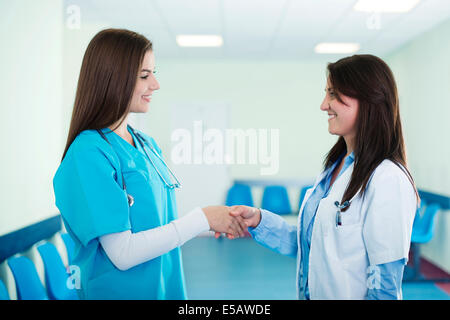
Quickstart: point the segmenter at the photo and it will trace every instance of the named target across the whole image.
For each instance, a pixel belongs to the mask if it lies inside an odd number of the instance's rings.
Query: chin
[[[131,112],[136,113],[144,113],[148,112],[149,108],[148,104],[147,106],[142,106],[138,108],[133,108],[133,109],[129,111]]]

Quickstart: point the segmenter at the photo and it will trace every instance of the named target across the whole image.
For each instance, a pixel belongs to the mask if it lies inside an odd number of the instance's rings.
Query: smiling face
[[[136,83],[131,101],[130,112],[139,113],[144,113],[148,111],[148,106],[151,100],[152,95],[154,91],[160,88],[159,84],[154,75],[155,69],[155,60],[154,56],[153,51],[150,50],[145,53],[143,61],[138,74]]]
[[[323,111],[327,112],[328,116],[328,129],[331,134],[342,136],[348,141],[353,141],[356,133],[356,122],[359,105],[358,100],[335,92],[328,78],[326,89],[325,88],[326,94],[320,108]]]

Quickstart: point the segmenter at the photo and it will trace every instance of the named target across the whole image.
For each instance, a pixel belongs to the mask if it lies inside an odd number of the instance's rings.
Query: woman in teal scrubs
[[[161,150],[152,138],[128,126],[127,119],[130,112],[142,113],[147,111],[153,92],[160,88],[154,74],[155,65],[151,42],[141,35],[127,30],[108,29],[100,32],[92,39],[83,58],[68,138],[61,163],[53,180],[56,204],[60,211],[66,228],[75,242],[75,256],[72,264],[79,267],[81,287],[77,290],[81,299],[186,299],[180,245],[209,229],[242,237],[245,226],[242,219],[237,219],[231,216],[227,207],[215,206],[195,209],[178,219],[175,197],[175,190],[180,184],[171,173],[163,160]]]

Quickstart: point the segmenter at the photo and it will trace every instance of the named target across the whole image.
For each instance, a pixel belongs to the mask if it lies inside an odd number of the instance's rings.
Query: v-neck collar
[[[131,130],[130,126],[127,126],[127,129],[131,136],[133,140],[135,147],[134,147],[135,149],[140,151],[140,150],[142,147],[139,142],[133,131],[134,130]]]
[[[105,134],[111,133],[116,137],[120,144],[125,144],[127,147],[129,149],[139,153],[144,154],[144,152],[142,149],[142,147],[137,139],[137,138],[133,133],[133,132],[128,125],[127,129],[131,136],[133,140],[135,146],[134,146],[118,134],[112,130],[108,128],[103,129]]]

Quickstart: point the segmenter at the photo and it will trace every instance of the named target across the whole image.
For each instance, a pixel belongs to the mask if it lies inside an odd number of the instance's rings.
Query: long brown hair
[[[399,110],[399,102],[396,83],[392,71],[384,61],[374,55],[354,55],[339,60],[334,63],[329,63],[327,68],[329,79],[338,100],[342,102],[340,95],[344,95],[358,100],[359,104],[357,115],[356,133],[354,149],[355,162],[350,182],[343,196],[342,203],[351,199],[361,189],[362,194],[365,190],[373,172],[383,160],[388,159],[392,161],[404,171],[411,183],[415,191],[418,205],[420,200],[414,181],[407,167],[406,153]],[[341,155],[347,152],[345,140],[342,135],[328,153],[324,162],[324,169],[328,168],[339,159]]]
[[[67,140],[62,159],[63,160],[71,144],[81,131],[92,129],[101,129],[109,126],[121,120],[120,124],[128,113],[130,108],[130,103],[141,63],[147,51],[152,49],[152,42],[138,33],[123,29],[105,29],[96,34],[89,44],[84,55],[80,72],[74,106]]]

